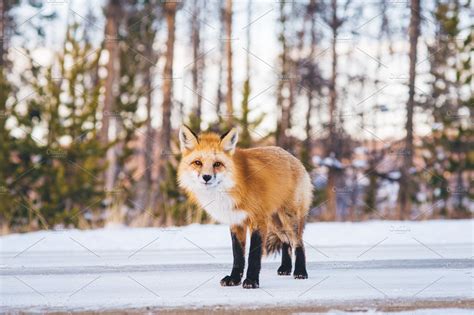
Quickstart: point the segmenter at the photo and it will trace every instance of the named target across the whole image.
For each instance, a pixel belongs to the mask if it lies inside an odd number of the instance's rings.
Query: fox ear
[[[180,146],[181,152],[185,152],[187,150],[192,150],[199,142],[197,135],[188,127],[186,125],[182,125],[180,128],[179,133]]]
[[[224,151],[226,151],[232,154],[234,153],[238,140],[238,132],[236,128],[233,128],[221,136],[221,145]]]

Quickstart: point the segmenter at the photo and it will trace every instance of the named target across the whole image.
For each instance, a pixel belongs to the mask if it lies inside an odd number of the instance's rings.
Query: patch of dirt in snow
[[[256,307],[248,306],[234,307],[216,306],[209,308],[175,308],[171,309],[155,308],[120,309],[103,311],[79,312],[73,312],[76,314],[82,314],[86,315],[93,314],[155,314],[176,315],[180,314],[191,315],[218,314],[223,314],[280,315],[307,313],[324,313],[329,312],[338,314],[338,312],[362,314],[377,314],[377,312],[384,312],[393,313],[418,310],[433,310],[432,313],[441,314],[447,309],[465,310],[467,314],[474,309],[474,299],[443,300],[439,299],[428,300],[386,299],[380,299],[378,300],[369,300],[351,301],[346,303],[338,301],[332,302],[315,303],[310,305],[292,306],[268,306]]]

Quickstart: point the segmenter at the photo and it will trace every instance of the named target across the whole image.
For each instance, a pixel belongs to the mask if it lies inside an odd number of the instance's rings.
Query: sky
[[[389,43],[388,39],[377,40],[380,24],[380,12],[376,10],[378,1],[367,1],[353,0],[356,5],[363,3],[362,15],[357,19],[352,11],[348,12],[348,21],[343,28],[337,44],[337,51],[341,55],[338,65],[339,78],[337,84],[349,92],[347,97],[338,99],[338,108],[344,119],[346,131],[357,138],[387,140],[401,139],[404,135],[405,107],[408,92],[406,85],[408,70],[408,32],[409,12],[404,1],[389,0],[389,24],[396,32]],[[241,102],[243,84],[245,77],[246,43],[247,26],[251,28],[251,88],[250,104],[254,118],[265,112],[265,119],[254,136],[275,130],[277,117],[276,104],[276,92],[278,73],[278,56],[280,49],[277,39],[279,30],[277,21],[279,14],[279,1],[254,1],[250,26],[246,12],[247,1],[235,1],[232,44],[234,57],[234,107],[238,108]],[[68,21],[87,22],[89,7],[95,13],[96,21],[89,23],[94,40],[99,44],[103,36],[104,21],[102,7],[105,1],[49,0],[40,14],[56,11],[58,18],[45,24],[45,40],[39,43],[31,32],[25,30],[23,36],[14,40],[11,54],[17,74],[21,73],[26,61],[22,53],[24,44],[31,47],[35,55],[35,60],[42,65],[48,64],[54,54],[62,45]],[[220,26],[217,16],[217,1],[208,1],[206,9],[208,13],[202,18],[203,36],[203,53],[207,67],[204,76],[203,107],[203,127],[216,119],[215,112],[217,78],[217,64],[219,60]],[[190,52],[189,22],[191,17],[189,7],[179,10],[177,15],[174,69],[174,99],[184,103],[186,113],[190,111],[194,92],[191,88],[191,65],[193,61]],[[430,56],[425,47],[432,37],[434,24],[428,12],[423,12],[423,35],[420,39],[417,68],[419,75],[416,82],[417,94],[429,93],[428,76]],[[315,52],[324,76],[329,79],[331,59],[330,50],[329,29],[320,18],[316,21],[321,34]],[[164,57],[156,65],[153,85],[157,87],[153,95],[153,125],[159,126],[161,119],[160,115],[161,93],[159,88]],[[306,99],[300,98],[296,103],[291,134],[304,139],[304,116],[307,106]],[[38,11],[22,5],[16,12],[20,31],[28,29],[30,23],[36,23]],[[415,133],[422,136],[430,133],[430,118],[418,108],[415,112]],[[382,81],[378,86],[368,83],[364,86],[349,80],[346,75],[366,74],[373,79],[378,67]],[[327,106],[323,105],[322,110],[313,115],[312,122],[315,136],[322,130],[321,123],[328,120]],[[162,24],[155,47],[160,51],[165,52],[165,26]],[[298,29],[303,18],[289,24],[290,31]],[[181,123],[177,110],[173,114],[173,128]],[[373,111],[375,104],[383,105],[388,108],[387,112]],[[365,111],[366,122],[362,129],[359,113]],[[137,114],[144,116],[145,112],[143,103]],[[426,7],[432,5],[432,1],[423,1]],[[327,98],[322,97],[321,104],[327,104]],[[26,97],[29,91],[20,91]],[[393,53],[388,53],[391,45]]]

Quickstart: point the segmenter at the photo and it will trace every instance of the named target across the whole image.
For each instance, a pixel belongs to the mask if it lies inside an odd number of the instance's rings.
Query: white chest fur
[[[234,182],[230,179],[222,174],[218,174],[217,178],[219,185],[215,187],[204,188],[197,180],[197,174],[190,172],[182,174],[179,179],[180,186],[191,191],[197,200],[210,216],[220,223],[232,225],[241,223],[248,217],[246,212],[235,208],[235,203],[231,195],[227,192],[234,187]]]
[[[235,204],[233,198],[226,192],[216,189],[210,189],[208,190],[202,190],[195,194],[199,202],[209,215],[210,215],[217,221],[221,223],[232,225],[236,224],[240,224],[247,217],[247,213],[241,210],[235,209]]]

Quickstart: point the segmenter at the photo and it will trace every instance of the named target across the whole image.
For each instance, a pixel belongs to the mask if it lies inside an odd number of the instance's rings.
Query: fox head
[[[226,190],[232,188],[235,183],[234,179],[235,169],[234,163],[232,157],[236,149],[236,145],[238,141],[238,131],[234,128],[222,135],[211,132],[197,135],[189,128],[183,125],[180,129],[179,134],[180,146],[182,157],[178,170],[178,182],[181,187],[195,193],[204,190]]]

